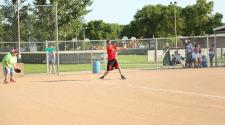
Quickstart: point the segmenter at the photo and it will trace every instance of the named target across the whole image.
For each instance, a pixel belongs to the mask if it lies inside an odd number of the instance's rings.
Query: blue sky
[[[86,22],[93,20],[97,20],[99,19],[103,20],[108,23],[114,23],[125,24],[129,24],[129,22],[133,20],[133,17],[137,11],[138,10],[142,9],[143,6],[149,4],[153,4],[153,5],[157,4],[161,4],[168,5],[170,2],[170,0],[92,0],[94,1],[92,5],[89,9],[93,10],[90,13],[84,17]],[[218,12],[224,15],[223,21],[225,24],[225,1],[223,0],[214,0],[214,12],[212,13]],[[196,0],[176,0],[178,4],[180,6],[184,7],[188,5],[192,5],[196,3]],[[175,1],[175,0],[171,0],[171,2]]]

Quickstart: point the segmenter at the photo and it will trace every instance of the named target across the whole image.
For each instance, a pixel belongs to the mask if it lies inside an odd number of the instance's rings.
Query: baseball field
[[[34,74],[16,78],[17,82],[9,84],[0,83],[0,125],[225,125],[225,81],[224,76],[225,68],[208,68],[204,69],[172,69],[150,70],[123,70],[128,80],[121,80],[119,74],[115,70],[103,80],[98,79],[103,74],[92,74],[89,72],[64,73],[59,76],[39,74]]]

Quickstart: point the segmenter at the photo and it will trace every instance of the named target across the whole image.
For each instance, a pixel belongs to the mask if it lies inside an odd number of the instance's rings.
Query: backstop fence
[[[191,41],[192,45],[199,44],[201,48],[201,54],[205,56],[209,66],[209,49],[214,43],[215,53],[215,57],[213,61],[214,66],[224,66],[225,40],[225,36],[221,35],[217,35],[216,37],[212,36],[205,36],[183,37],[177,37],[177,48],[176,45],[176,38],[154,38],[144,39],[114,40],[110,40],[115,44],[116,44],[121,48],[117,56],[119,62],[122,68],[127,69],[135,68],[156,69],[164,68],[162,63],[163,57],[163,50],[168,43],[170,47],[171,60],[172,62],[172,57],[175,53],[177,51],[185,61],[186,54],[185,49],[186,45],[186,41]],[[59,62],[59,67],[58,72],[88,71],[91,71],[93,61],[101,61],[101,68],[104,70],[106,67],[107,59],[107,55],[105,45],[105,40],[77,40],[73,41],[58,41],[59,51],[54,54],[59,55],[59,60],[56,59],[55,63]],[[33,41],[21,42],[21,62],[25,63],[25,73],[44,73],[48,70],[48,66],[46,66],[48,54],[49,52],[45,48],[53,48],[55,51],[57,47],[57,41],[45,41],[41,42]],[[18,42],[6,42],[0,41],[0,60],[2,60],[3,56],[13,48],[18,46]],[[174,64],[172,67],[176,67]]]

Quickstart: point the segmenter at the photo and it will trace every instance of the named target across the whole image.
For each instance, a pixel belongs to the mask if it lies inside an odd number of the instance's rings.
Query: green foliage
[[[87,14],[90,11],[86,8],[92,4],[92,0],[50,0],[50,3],[46,0],[33,0],[33,5],[47,5],[49,4],[54,5],[54,7],[26,6],[20,6],[20,29],[21,41],[35,41],[56,40],[56,12],[55,8],[56,2],[57,3],[58,10],[57,8],[59,35],[59,39],[71,39],[79,35],[80,31],[82,28],[82,22],[83,16]],[[18,14],[16,6],[4,6],[0,8],[1,13],[0,32],[3,28],[3,32],[0,33],[1,41],[17,41],[18,36],[17,29],[17,14]],[[17,0],[5,0],[5,4],[9,5],[13,4],[17,4]],[[21,3],[23,3],[27,0],[22,0]]]
[[[83,16],[87,14],[90,11],[86,8],[92,4],[92,1],[90,0],[50,0],[50,4],[55,5],[56,5],[57,2],[58,25],[59,31],[59,39],[71,39],[79,35],[79,34],[82,29],[82,20]],[[54,14],[56,10],[52,9],[53,10],[43,10],[47,12],[43,12],[40,8],[39,13],[40,11],[39,16],[42,17],[46,18],[46,21],[50,22],[50,25],[46,26],[46,29],[55,32],[55,30],[54,26],[56,22],[56,20],[54,16]],[[35,0],[35,2],[34,3],[38,5],[44,5],[46,4],[46,0]],[[52,14],[50,15],[45,15],[47,14]],[[51,18],[49,19],[47,19],[47,18]]]
[[[210,23],[209,22],[209,16],[212,12],[213,11],[213,7],[214,3],[212,1],[207,3],[207,1],[205,0],[197,0],[197,3],[195,5],[191,6],[187,6],[187,7],[183,9],[183,14],[185,18],[185,25],[186,23],[185,29],[186,35],[204,35],[206,32],[206,27],[210,26],[206,24]]]
[[[219,13],[212,14],[214,3],[213,1],[207,2],[207,0],[196,0],[196,4],[184,7],[182,7],[175,5],[146,5],[140,10],[138,10],[134,16],[134,20],[127,25],[112,24],[106,23],[100,20],[91,21],[84,25],[83,17],[90,11],[86,8],[92,4],[93,0],[51,0],[47,3],[48,0],[33,0],[33,4],[38,5],[45,5],[50,4],[55,6],[57,2],[58,7],[57,11],[58,17],[59,39],[62,40],[70,40],[73,38],[78,37],[78,39],[83,39],[83,34],[85,33],[86,38],[98,40],[109,39],[118,39],[123,37],[121,36],[127,36],[130,38],[134,36],[138,38],[143,37],[147,38],[156,37],[175,37],[175,16],[176,14],[177,34],[179,36],[186,36],[199,35],[212,34],[214,28],[222,25],[222,21],[223,15]],[[55,40],[56,36],[56,20],[55,15],[56,11],[54,7],[20,7],[20,19],[21,41],[36,41]],[[0,41],[17,41],[17,16],[18,12],[16,7],[0,7]],[[16,4],[17,0],[5,0],[4,4]],[[28,0],[22,0],[22,4]]]
[[[4,32],[3,25],[3,13],[1,12],[3,12],[0,8],[0,41],[2,39],[3,35],[3,30]]]
[[[118,39],[120,36],[121,26],[117,24],[111,24],[105,23],[101,20],[94,20],[96,21],[92,21],[88,22],[86,27],[87,27],[86,31],[85,31],[87,38],[95,40],[112,39]]]
[[[180,36],[184,36],[201,35],[210,34],[213,32],[212,29],[221,25],[222,25],[222,19],[223,15],[219,14],[221,13],[212,14],[214,2],[212,1],[208,2],[205,0],[196,0],[196,4],[191,6],[187,6],[184,8],[180,7],[176,5],[169,5],[167,6],[159,4],[160,5],[147,5],[142,8],[142,9],[137,11],[134,17],[134,20],[129,24],[125,26],[124,27],[122,31],[122,36],[126,36],[133,37],[131,36],[150,38],[154,36],[157,37],[170,37],[175,36],[175,14],[176,12],[177,35]]]
[[[87,14],[87,13],[91,11],[86,8],[92,4],[92,1],[90,0],[51,0],[51,3],[53,3],[57,2],[58,4],[58,18],[60,33],[60,38],[63,39],[71,39],[79,35],[80,31],[82,30],[82,26],[83,16]]]

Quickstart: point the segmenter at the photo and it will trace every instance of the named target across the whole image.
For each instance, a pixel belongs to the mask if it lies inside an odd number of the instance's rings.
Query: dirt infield
[[[0,84],[0,125],[225,125],[225,68],[210,68],[206,69],[181,69],[177,70],[173,69],[169,70],[128,70],[124,71],[128,79],[126,80],[120,80],[118,72],[112,72],[104,81],[97,78],[101,75],[91,75],[88,73],[79,73],[63,75],[59,77],[55,76],[37,75],[27,75],[24,77],[19,77],[16,84]]]

